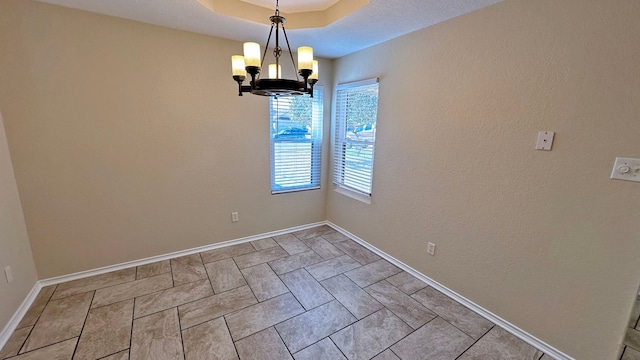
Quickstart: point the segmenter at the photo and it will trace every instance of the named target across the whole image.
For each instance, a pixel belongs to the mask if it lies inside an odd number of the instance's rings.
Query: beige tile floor
[[[315,228],[95,276],[43,288],[0,354],[0,359],[30,360],[95,359],[123,360],[206,359],[434,359],[506,359],[547,360],[551,358],[329,227],[321,226]]]

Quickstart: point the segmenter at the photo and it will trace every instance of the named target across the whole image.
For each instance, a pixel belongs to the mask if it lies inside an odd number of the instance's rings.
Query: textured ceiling
[[[305,29],[286,29],[293,49],[303,45],[313,46],[316,57],[336,58],[411,32],[421,29],[502,1],[503,0],[371,0],[368,4],[335,21],[324,27]],[[262,23],[226,16],[211,10],[203,5],[197,0],[38,0],[40,1],[157,25],[240,41],[256,41],[262,44],[266,41],[270,24],[267,16]],[[280,0],[280,6],[284,7],[287,2],[304,3],[308,0]],[[289,20],[297,15],[291,13]]]

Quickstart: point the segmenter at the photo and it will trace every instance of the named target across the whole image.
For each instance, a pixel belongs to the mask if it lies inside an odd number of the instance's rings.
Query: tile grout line
[[[207,322],[217,319],[221,317],[225,317],[225,323],[226,321],[226,316],[236,313],[247,308],[248,307],[257,304],[251,304],[239,309],[238,309],[226,314],[222,315],[219,316],[213,319],[208,320],[200,322],[181,330],[185,330],[190,329],[199,325],[201,325]],[[209,297],[207,297],[203,298],[204,299]],[[198,299],[198,300],[202,300],[203,299]],[[193,302],[197,301],[197,300],[193,301]]]
[[[364,288],[360,287],[364,291],[377,301],[386,309],[396,316],[408,326],[413,329],[411,333],[416,331],[428,323],[434,320],[435,318],[440,317],[439,315],[416,300],[416,299],[411,298],[422,307],[426,309],[436,315],[436,316],[419,327],[415,330],[409,323],[403,319],[394,311],[390,309],[385,305],[377,299],[368,291]],[[366,288],[383,281],[386,281],[387,278],[381,280],[373,284],[366,286]],[[405,293],[398,289],[402,294],[406,295]],[[470,337],[469,335],[463,332],[466,335]],[[388,283],[392,286],[394,285]],[[409,336],[410,334],[406,335]]]
[[[74,338],[65,339],[61,341],[55,342],[52,344],[46,345],[39,348],[28,351],[21,353],[25,346],[27,341],[31,335],[36,326],[40,320],[42,315],[51,301],[56,301],[51,299],[52,298],[58,285],[56,283],[54,290],[50,296],[42,310],[38,316],[31,329],[28,335],[23,342],[21,347],[18,352],[15,356],[17,356],[41,349],[45,347],[65,341]],[[78,340],[79,342],[79,335]],[[92,299],[93,302],[93,296]],[[86,322],[86,317],[85,320]],[[75,353],[75,348],[74,351]]]
[[[101,357],[96,360],[100,360],[105,359],[112,356],[124,351],[128,350],[126,349],[122,349],[124,350],[120,350],[113,353],[111,353],[102,357]]]
[[[390,352],[400,359],[400,356],[394,352],[391,348],[390,346],[389,348],[388,348]]]
[[[325,339],[330,338],[330,336],[360,321],[354,316],[356,321],[347,325],[320,339],[314,342],[295,352],[296,354],[320,342]],[[293,356],[293,354],[282,337],[281,337],[279,332],[276,327],[281,324],[309,312],[307,311],[304,312],[284,320],[278,323],[270,326],[274,328],[282,340],[289,353]],[[257,333],[266,330],[266,328],[255,333],[244,338],[246,338]],[[333,301],[338,301],[335,299],[319,306],[325,305]],[[314,308],[315,309],[318,307]]]
[[[170,270],[172,283],[172,287],[175,287],[174,270],[173,267],[173,259],[170,259]]]
[[[494,324],[488,331],[476,340],[468,347],[457,357],[454,359],[456,360],[460,358],[462,356],[468,351],[477,343],[483,338],[492,330],[498,325],[496,325]]]
[[[183,329],[182,331],[181,323],[179,315],[177,306],[171,308],[175,308],[175,314],[177,318],[178,322],[178,330],[177,328],[180,338],[180,342],[182,350],[182,358],[185,359],[186,357],[186,352],[184,344]]]
[[[210,287],[212,290],[213,295],[216,295],[216,293],[213,287],[213,282],[212,284],[211,278],[209,274],[209,270],[207,268],[206,263],[205,265],[203,260],[203,262],[203,266],[205,270],[206,276],[207,274],[207,279],[209,283]],[[203,259],[201,253],[198,253],[201,259],[202,261]]]
[[[283,321],[273,326],[277,332],[276,326],[286,321],[302,315],[307,312],[316,309],[333,301],[336,301],[342,306],[357,320],[335,331],[331,334],[313,343],[308,345],[301,349],[296,352],[297,353],[303,350],[316,344],[325,339],[349,326],[350,326],[363,319],[359,319],[334,296],[324,285],[309,273],[306,266],[296,269],[290,271],[285,273],[279,274],[275,274],[299,303],[300,302],[298,298],[293,293],[287,284],[282,280],[281,276],[298,270],[304,269],[312,278],[315,281],[326,291],[334,298],[334,299],[310,309],[306,309],[303,305],[304,312],[293,317],[289,319]],[[325,261],[329,261],[323,258],[312,248],[308,251],[313,251],[317,255]],[[293,356],[293,354],[283,339],[283,343],[285,343],[285,346],[291,355]],[[336,277],[344,273],[339,273],[330,278]],[[298,240],[304,243],[304,241],[298,238]],[[267,263],[267,264],[271,269],[271,265]],[[372,314],[370,314],[364,317],[366,318]],[[345,256],[349,256],[348,254],[344,254]],[[340,350],[341,354],[343,352]],[[362,265],[358,266],[361,267]],[[289,255],[292,256],[294,255]],[[279,332],[278,333],[280,336]]]
[[[476,341],[472,336],[456,326],[445,319],[439,314],[434,310],[426,306],[388,281],[387,279],[398,274],[394,274],[377,282],[385,281],[401,293],[409,297],[413,300],[417,302],[420,306],[426,309],[436,315],[436,316],[431,319],[416,329],[415,329],[391,309],[384,305],[382,306],[392,313],[411,328],[413,329],[410,333],[400,339],[382,351],[381,353],[388,349],[392,352],[394,351],[390,348],[397,344],[404,339],[410,336],[420,329],[422,328],[436,319],[439,318],[459,331],[474,341],[465,351],[471,347],[481,338],[492,329],[496,325],[492,323],[492,327],[484,333]],[[412,293],[414,294],[431,286],[427,285],[427,286]],[[373,297],[365,288],[360,288],[368,294]]]
[[[360,321],[355,316],[353,317],[357,320],[345,326],[344,326],[328,335],[308,345],[294,353],[298,353],[322,341],[322,340],[330,338],[330,336],[335,334],[340,331],[341,331],[350,326]],[[275,326],[285,322],[286,320],[282,322],[275,325],[274,326],[275,329]],[[303,315],[304,313],[297,315],[295,317]],[[330,302],[334,301],[337,301],[337,299],[335,299]],[[325,305],[329,303],[326,303],[322,305]],[[285,345],[286,347],[286,342]],[[292,317],[291,319],[293,319]],[[289,318],[288,320],[290,320]],[[337,348],[337,345],[336,346]],[[292,354],[293,356],[293,353]]]
[[[261,301],[259,301],[253,289],[249,284],[245,276],[239,268],[236,261],[234,257],[231,257],[231,259],[235,265],[238,269],[241,275],[245,281],[246,285],[249,289],[254,297],[256,299],[257,303],[261,303]],[[258,264],[254,266],[257,266],[261,264]],[[225,325],[226,323],[226,318],[225,320]],[[269,299],[264,300],[265,301]]]
[[[91,310],[91,304],[92,304],[95,297],[96,292],[94,289],[93,294],[91,300],[89,303],[89,306],[85,315],[85,318],[79,334],[78,335],[78,339],[74,348],[74,350],[72,353],[72,360],[75,355],[79,345],[81,337],[87,322],[89,314]]]
[[[356,322],[361,320],[362,319],[358,319],[357,315],[355,314],[350,310],[338,299],[330,292],[322,282],[318,281],[322,287],[334,297],[335,301],[336,301],[346,309],[356,320]],[[336,277],[343,274],[339,274],[329,278],[322,281],[324,281],[335,278]],[[364,317],[363,318],[367,317],[372,314],[369,314]],[[374,300],[379,303],[375,298]],[[384,305],[380,304],[380,305],[384,307]],[[373,313],[377,312],[378,311],[374,311]]]
[[[144,280],[150,278],[136,279],[134,278],[133,280],[120,282],[120,283],[111,284],[109,285],[96,288],[85,291],[74,293],[58,298],[50,300],[51,301],[55,301],[64,299],[77,295],[90,292],[91,291],[96,291],[106,289],[108,288],[117,286],[138,281]],[[157,276],[162,275],[167,273],[161,273],[163,274],[154,275]],[[104,305],[96,307],[97,308],[105,306],[106,305]],[[58,285],[60,284],[55,284]]]
[[[400,339],[382,350],[381,352],[374,355],[373,357],[374,357],[385,351],[386,349],[390,349],[390,347],[394,345],[406,337],[409,336],[419,329],[414,329],[402,319],[399,317],[392,311],[385,306],[383,304],[383,308],[376,311],[357,321],[350,325],[353,325],[383,310],[386,310],[390,312],[401,321],[411,329],[412,329],[411,332],[404,336]],[[429,322],[433,320],[433,319],[429,321]]]
[[[238,359],[240,358],[238,350],[231,336],[230,330],[227,322],[225,316],[221,316],[222,319],[224,323],[228,334],[235,351],[236,355],[237,355]]]
[[[300,304],[305,311],[305,312],[310,311],[328,303],[334,300],[336,300],[334,296],[329,292],[327,291],[333,299],[327,302],[318,305],[312,308],[307,309],[298,298],[284,281],[279,275],[277,275],[284,284],[289,290],[289,291]],[[321,286],[322,286],[317,280],[310,275],[306,269],[302,268],[300,269],[295,270],[293,271],[303,270],[316,282]]]
[[[178,305],[160,309],[151,313],[137,317],[135,317],[135,304],[134,307],[134,314],[133,316],[134,320],[140,319],[172,308],[172,307],[176,307],[192,303],[216,295],[215,294],[203,297],[198,299],[187,301]],[[172,287],[163,289],[146,294],[141,295],[134,298],[133,299],[136,300],[140,297],[152,295],[167,291],[168,290],[173,289],[203,281],[204,279],[201,279],[194,281],[180,285],[176,287]],[[97,307],[93,309],[98,309],[108,305]],[[120,302],[132,299],[125,299],[126,300],[118,301]],[[137,303],[135,300],[133,304]]]
[[[619,360],[620,358],[620,360],[624,358],[624,354],[625,354],[628,347],[629,346],[627,346],[623,344],[623,350],[621,354]]]
[[[446,319],[434,309],[432,309],[423,304],[412,296],[416,294],[416,293],[430,287],[435,290],[438,291],[438,290],[428,285],[426,287],[419,290],[415,292],[408,296],[417,302],[422,306],[432,312],[438,317],[439,317],[444,321],[470,338],[475,340],[473,336],[457,326]],[[493,325],[477,339],[479,339],[491,330],[495,324],[487,319],[480,317]],[[461,306],[468,310],[477,315],[477,314],[463,305],[458,303]],[[395,286],[392,283],[391,286]],[[447,295],[442,294],[445,296]]]
[[[4,360],[10,360],[18,357],[23,355],[30,354],[36,351],[44,349],[53,345],[59,344],[73,339],[77,337],[78,339],[79,337],[80,336],[75,336],[73,337],[67,338],[57,341],[53,342],[53,343],[42,346],[38,348],[14,355],[11,356],[3,359]]]
[[[15,356],[21,355],[20,352],[24,347],[27,341],[31,335],[42,315],[48,304],[52,301],[51,299],[56,290],[58,285],[56,284],[51,294],[48,298],[42,310],[38,315],[34,323],[31,327],[32,327],[28,334],[23,341],[19,349],[18,348],[18,352]],[[38,294],[39,295],[41,291],[42,293],[42,289],[41,288]],[[14,332],[19,329],[18,328],[14,330]],[[30,310],[31,306],[30,308],[26,311]],[[23,327],[24,328],[28,326]]]
[[[345,358],[345,359],[349,359],[348,358],[347,356],[343,351],[333,340],[330,336],[325,337],[332,343]]]
[[[640,323],[640,315],[639,315],[634,324],[632,328],[635,329],[637,328]],[[640,295],[636,298],[636,302],[640,301]]]
[[[377,310],[361,319],[358,319],[358,318],[354,316],[354,318],[356,318],[356,321],[344,327],[339,330],[332,333],[331,335],[327,336],[327,338],[331,338],[332,335],[334,335],[339,332],[364,320],[381,311],[384,310],[391,311],[384,306],[383,307],[383,308]],[[406,326],[409,326],[412,330],[407,336],[413,333],[415,330],[408,325]],[[342,352],[342,351],[338,345],[336,343],[336,347]],[[392,312],[393,315],[397,317],[397,315],[396,314]],[[385,349],[380,352],[383,352],[388,348],[385,348]],[[346,356],[348,360],[348,355],[347,357],[345,353],[345,358]],[[372,357],[379,355],[377,354]],[[333,342],[333,339],[330,340]]]
[[[420,329],[422,328],[436,319],[440,317],[438,316],[435,317],[428,321],[417,329],[414,329],[409,325],[407,324],[409,327],[413,329],[409,334],[408,334],[392,344],[380,352],[381,353],[388,349],[395,354],[391,348],[393,346],[397,344],[406,338],[412,335]],[[399,318],[399,316],[392,312],[393,314]],[[388,309],[386,309],[390,311],[392,310]],[[376,354],[376,356],[378,355],[380,354]],[[400,320],[402,320],[401,317]]]
[[[294,358],[293,354],[284,340],[281,335],[276,326],[277,325],[284,322],[284,321],[272,326],[271,326],[274,330],[282,342],[285,347],[285,348],[291,357],[292,358]],[[265,328],[264,330],[260,330],[262,331],[266,330]]]
[[[129,360],[131,360],[130,357],[131,357],[131,353],[133,338],[134,321],[136,320],[134,319],[135,313],[135,298],[134,301],[134,307],[133,311],[131,315],[131,323],[130,336],[129,347],[128,352],[129,352],[128,356]]]
[[[12,358],[12,357],[20,355],[20,352],[26,343],[27,340],[33,331],[34,327],[35,329],[35,323],[29,331],[29,333],[22,342],[20,347],[15,355],[5,358],[6,359]],[[2,350],[1,348],[0,350]],[[38,318],[39,320],[39,317]],[[15,334],[15,331],[14,332]]]
[[[262,329],[250,334],[236,340],[232,339],[234,343],[234,344],[239,341],[247,338],[258,333],[267,329],[270,327],[274,327],[278,325],[305,313],[307,311],[305,311],[301,313],[296,315],[291,316],[275,324],[267,327],[267,328]],[[249,305],[242,309],[240,309],[224,316],[230,315],[234,313],[236,313],[249,307],[261,304],[261,302],[257,302],[259,303]],[[303,310],[305,308],[300,303],[294,296],[294,299]],[[286,293],[275,297],[270,299],[272,299],[288,294]],[[225,321],[226,323],[226,319],[225,317]]]

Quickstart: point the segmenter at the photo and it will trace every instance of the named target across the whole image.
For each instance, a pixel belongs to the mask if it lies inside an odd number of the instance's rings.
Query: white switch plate
[[[238,212],[232,212],[232,222],[237,222],[239,221],[239,217]]]
[[[428,245],[427,249],[427,253],[431,255],[435,255],[435,249],[436,245],[433,243],[429,242]]]
[[[536,150],[541,150],[550,151],[553,143],[554,133],[555,132],[547,131],[539,131],[536,146]]]
[[[615,161],[611,176],[612,179],[616,179],[630,181],[640,182],[640,159],[628,158],[622,158],[618,157]]]
[[[13,280],[13,276],[12,271],[10,266],[6,266],[4,269],[5,273],[5,278],[6,276],[7,283],[11,283]]]

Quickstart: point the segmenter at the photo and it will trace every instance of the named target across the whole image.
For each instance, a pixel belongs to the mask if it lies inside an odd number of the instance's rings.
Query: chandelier
[[[309,94],[313,98],[313,88],[318,80],[318,61],[313,59],[313,48],[306,46],[298,47],[298,66],[295,64],[284,25],[286,19],[279,14],[279,0],[276,0],[275,14],[269,18],[271,22],[271,27],[265,48],[261,58],[260,55],[260,44],[253,42],[247,42],[243,44],[244,55],[232,55],[232,64],[233,78],[238,84],[238,95],[242,96],[245,91],[255,95],[268,96],[284,96]],[[279,45],[281,27],[293,67],[296,72],[296,79],[283,79],[281,73],[281,62],[282,49]],[[275,29],[275,46],[272,51],[276,62],[268,65],[268,78],[261,78],[260,75],[270,41]],[[243,85],[247,73],[251,76],[250,85]],[[302,82],[298,74],[303,78]]]

